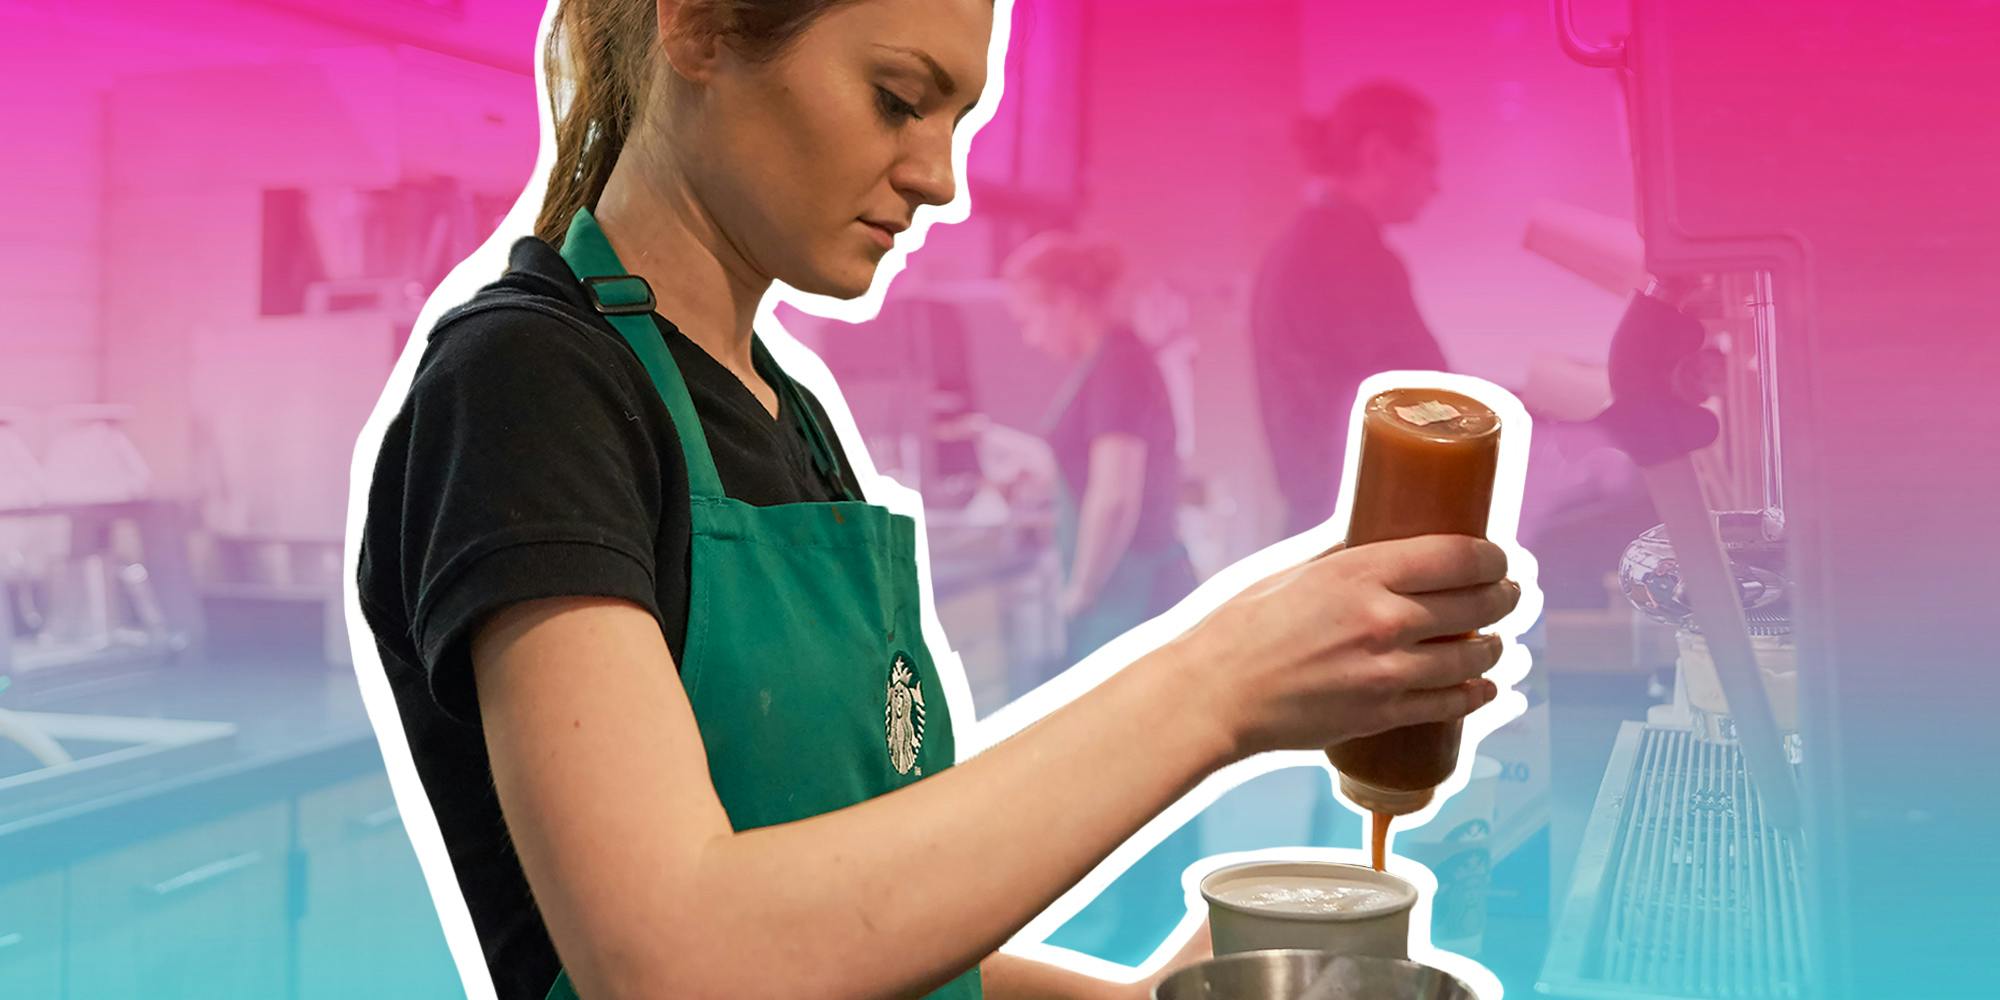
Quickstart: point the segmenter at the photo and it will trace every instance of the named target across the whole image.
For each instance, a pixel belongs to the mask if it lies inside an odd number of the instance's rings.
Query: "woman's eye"
[[[922,120],[923,116],[917,112],[916,108],[887,89],[877,85],[878,103],[879,109],[886,120],[893,124],[901,124],[913,120]]]

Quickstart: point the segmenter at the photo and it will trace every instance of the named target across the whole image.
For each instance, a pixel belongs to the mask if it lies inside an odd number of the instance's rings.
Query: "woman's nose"
[[[921,204],[942,205],[952,201],[956,192],[956,183],[952,160],[952,145],[950,133],[939,136],[924,136],[898,163],[892,174],[892,182],[903,195]]]

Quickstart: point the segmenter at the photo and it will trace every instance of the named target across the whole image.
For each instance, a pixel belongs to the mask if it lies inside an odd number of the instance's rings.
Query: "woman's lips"
[[[871,234],[880,247],[886,250],[894,247],[896,231],[887,225],[864,219],[860,221]]]

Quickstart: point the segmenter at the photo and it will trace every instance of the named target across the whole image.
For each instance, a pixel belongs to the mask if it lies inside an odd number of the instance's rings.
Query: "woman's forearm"
[[[1160,659],[1177,655],[1171,646],[1136,664],[1013,738],[941,774],[877,799],[805,821],[719,838],[702,856],[694,890],[704,909],[700,938],[661,955],[661,963],[690,976],[688,994],[847,997],[918,995],[979,963],[1153,816],[1226,761],[1232,751],[1219,724],[1197,723],[1170,683],[1180,667]]]
[[[1192,936],[1180,944],[1178,952],[1151,975],[1133,982],[1122,982],[1099,979],[1074,971],[1016,956],[997,953],[982,964],[986,1000],[1150,1000],[1154,987],[1181,969],[1213,956],[1212,941],[1208,925],[1205,920]]]
[[[1080,506],[1075,556],[1068,588],[1073,602],[1086,605],[1095,599],[1128,549],[1135,534],[1140,512],[1140,502],[1136,492],[1122,485],[1102,484],[1093,479]]]
[[[1013,955],[996,953],[981,964],[984,1000],[1140,1000],[1144,987],[1139,984],[1120,983],[1094,978],[1081,973]]]

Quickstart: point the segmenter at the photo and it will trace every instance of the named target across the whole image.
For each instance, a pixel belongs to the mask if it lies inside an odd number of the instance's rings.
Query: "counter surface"
[[[8,700],[7,708],[25,710],[227,722],[238,726],[232,742],[201,764],[166,773],[134,773],[132,780],[44,811],[0,819],[0,883],[257,804],[290,798],[341,780],[383,771],[378,746],[362,705],[355,676],[349,669],[304,662],[223,663],[189,663],[169,666],[117,682]]]

